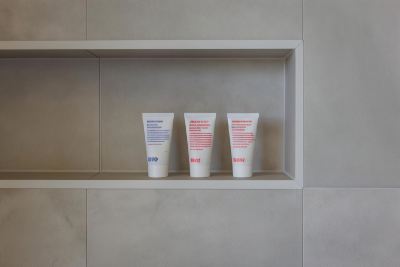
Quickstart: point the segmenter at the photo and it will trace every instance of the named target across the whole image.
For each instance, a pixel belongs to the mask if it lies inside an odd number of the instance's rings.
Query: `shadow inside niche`
[[[283,127],[283,122],[279,120],[275,119],[267,119],[261,116],[260,116],[256,140],[254,168],[256,170],[281,171],[283,168],[283,144],[284,140]]]
[[[171,142],[170,165],[170,169],[176,171],[186,171],[189,169],[188,158],[187,142],[185,125],[184,118],[184,114],[175,114],[174,123],[173,133]]]

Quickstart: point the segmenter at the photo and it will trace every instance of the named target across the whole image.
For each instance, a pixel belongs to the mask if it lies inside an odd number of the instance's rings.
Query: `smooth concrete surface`
[[[87,17],[88,39],[210,39],[217,39],[221,40],[228,39],[287,39],[292,40],[301,39],[302,33],[302,0],[296,0],[217,0],[167,0],[155,0],[151,1],[133,0],[87,0]]]
[[[0,3],[0,40],[82,40],[86,38],[86,0],[2,0]]]
[[[0,61],[0,149],[0,171],[13,170],[23,171],[27,170],[90,171],[99,169],[99,85],[98,60],[70,59],[5,59]]]
[[[343,0],[334,1],[326,0],[304,0],[304,60],[305,82],[304,89],[305,95],[304,134],[305,138],[304,157],[304,182],[306,187],[337,187],[356,186],[383,187],[400,186],[400,125],[399,121],[400,107],[400,88],[399,84],[400,52],[399,46],[400,40],[400,1],[396,0],[357,0],[353,1]]]
[[[378,266],[393,267],[400,267],[400,241],[399,237],[400,229],[400,189],[304,189],[304,267],[374,267]]]
[[[51,267],[86,267],[86,197],[85,190],[51,189],[52,190],[36,189],[0,189],[0,266],[7,267],[26,267],[30,266]]]
[[[323,188],[313,189],[307,187],[400,187],[400,127],[398,116],[400,109],[399,71],[400,67],[400,2],[396,0],[281,0],[216,0],[163,0],[87,0],[87,11],[83,0],[5,0],[0,2],[0,40],[75,40],[90,39],[304,39],[304,81],[305,190],[214,190],[88,190],[88,225],[86,225],[85,190],[0,189],[0,266],[13,267],[29,266],[84,267],[114,266],[165,267],[195,266],[352,267],[400,267],[400,189]],[[239,111],[261,111],[267,116],[265,133],[265,161],[257,163],[266,170],[280,167],[282,107],[273,105],[281,102],[283,72],[276,63],[237,63],[145,62],[118,59],[102,63],[102,120],[103,168],[110,170],[145,169],[143,133],[140,112],[175,110],[177,114],[171,163],[174,169],[187,169],[182,110],[216,112]],[[99,168],[99,101],[98,66],[96,60],[0,60],[0,170],[88,170]],[[214,154],[214,168],[229,169],[229,147],[226,130],[219,132]],[[226,110],[227,103],[246,108],[242,110]],[[251,93],[267,97],[251,99]],[[222,122],[216,129],[227,129]],[[177,150],[177,140],[183,141]],[[255,101],[257,110],[250,105]]]
[[[277,60],[273,61],[253,60],[150,60],[104,59],[101,64],[102,134],[102,169],[106,171],[125,170],[146,171],[147,167],[143,125],[142,112],[175,112],[173,139],[170,156],[170,170],[189,170],[185,125],[183,116],[183,112],[217,112],[217,117],[211,169],[231,171],[231,159],[226,112],[259,112],[260,116],[257,135],[254,162],[254,170],[283,170],[284,152],[284,62]]]
[[[298,267],[302,266],[302,190],[127,190],[88,190],[88,267],[119,266],[183,267],[190,266],[194,267],[207,266],[223,267],[227,266],[236,267],[251,266]]]

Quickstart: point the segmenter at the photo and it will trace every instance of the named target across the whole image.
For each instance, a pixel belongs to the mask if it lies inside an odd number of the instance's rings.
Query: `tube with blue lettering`
[[[168,177],[169,154],[173,125],[174,113],[143,113],[143,120],[145,137],[148,168],[148,176],[154,178]]]

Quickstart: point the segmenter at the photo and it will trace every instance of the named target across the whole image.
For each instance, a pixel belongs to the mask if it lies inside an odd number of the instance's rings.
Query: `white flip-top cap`
[[[202,177],[209,177],[210,175],[210,166],[207,164],[191,164],[190,167],[190,176],[193,177],[199,178]]]
[[[152,178],[158,178],[167,177],[168,175],[168,165],[155,165],[151,164],[149,165],[148,166],[148,176]]]
[[[252,167],[251,165],[239,164],[233,164],[233,176],[237,178],[243,178],[252,177]]]

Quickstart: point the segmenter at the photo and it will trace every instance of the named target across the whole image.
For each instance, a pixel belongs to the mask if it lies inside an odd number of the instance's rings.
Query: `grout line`
[[[99,95],[99,174],[102,170],[102,100],[101,81],[101,60],[99,57],[98,62],[98,77]]]
[[[302,28],[301,26],[302,30],[302,39],[304,42],[304,0],[302,0],[302,5],[301,9],[302,9],[301,18]]]
[[[301,190],[302,194],[302,212],[301,210],[302,216],[302,222],[301,220],[302,226],[301,225],[302,230],[302,238],[301,236],[302,240],[302,267],[304,267],[304,189]]]
[[[85,0],[85,37],[86,41],[88,39],[87,36],[88,38],[87,29],[88,28],[87,25],[88,24],[87,21],[88,21],[87,18],[88,11],[87,4],[87,0]]]
[[[86,251],[86,267],[88,266],[87,261],[87,239],[88,233],[87,235],[88,227],[88,222],[87,217],[88,219],[87,212],[88,214],[87,201],[87,192],[88,190],[87,189],[85,190],[86,194],[86,249],[85,247]]]
[[[327,186],[323,187],[305,187],[302,189],[309,190],[379,190],[392,189],[399,190],[400,188],[400,186],[389,186],[385,187],[367,186],[362,187],[358,186],[348,186],[336,187]]]
[[[40,169],[26,169],[22,170],[14,169],[2,169],[1,171],[0,169],[0,174],[9,173],[23,173],[32,174],[43,173],[60,174],[79,173],[83,173],[87,174],[94,173],[98,173],[98,169],[88,170],[87,169],[81,170],[70,170],[72,169],[67,170],[63,170],[57,169],[58,170]]]
[[[286,103],[287,83],[286,81],[287,75],[286,71],[287,63],[286,57],[285,60],[283,62],[283,89],[284,87],[283,94],[283,119],[284,117],[282,128],[283,128],[283,132],[282,153],[281,159],[284,172],[288,171],[287,170],[286,161],[286,153],[287,143],[286,145],[287,139],[287,134],[286,119],[287,114],[286,109],[287,105]]]

